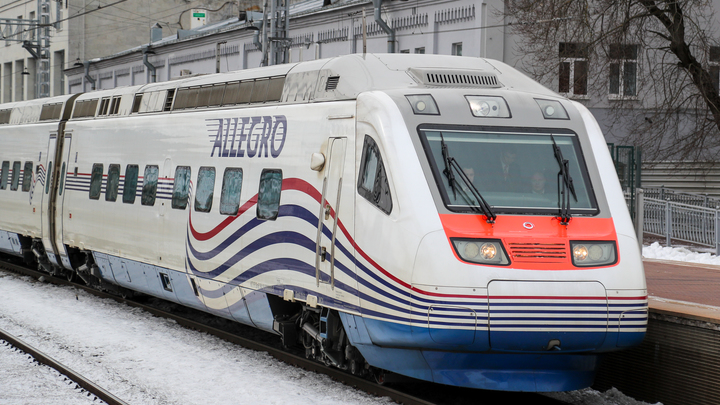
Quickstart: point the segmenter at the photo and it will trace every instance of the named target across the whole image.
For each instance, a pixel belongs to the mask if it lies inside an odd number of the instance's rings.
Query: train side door
[[[56,172],[58,176],[58,180],[57,193],[55,201],[50,203],[55,205],[54,212],[55,212],[54,219],[55,226],[54,229],[54,243],[60,256],[60,260],[65,268],[72,269],[63,241],[63,232],[64,222],[70,220],[69,215],[65,213],[64,202],[67,172],[69,171],[72,164],[70,160],[70,154],[72,139],[72,134],[69,132],[63,132],[63,141],[60,146],[62,149],[61,159],[57,162]]]
[[[318,287],[323,283],[328,284],[334,290],[335,277],[336,237],[339,230],[338,224],[345,159],[347,141],[346,137],[329,138],[323,184],[317,232],[315,265],[316,269],[316,282]]]
[[[34,189],[34,198],[39,198],[41,202],[42,241],[48,257],[52,263],[62,266],[58,257],[56,258],[52,240],[54,236],[52,224],[54,217],[51,207],[51,194],[53,175],[55,171],[54,164],[58,132],[51,132],[49,138],[47,151],[41,157],[39,165],[36,172],[37,176],[37,180]]]

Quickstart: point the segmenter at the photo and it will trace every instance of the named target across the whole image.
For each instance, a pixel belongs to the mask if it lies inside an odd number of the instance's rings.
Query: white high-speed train
[[[591,385],[600,354],[640,344],[647,326],[647,291],[638,244],[608,149],[596,121],[584,106],[555,94],[502,62],[474,58],[427,55],[367,54],[291,64],[0,105],[0,252],[23,256],[51,274],[73,277],[123,293],[133,291],[160,297],[281,335],[285,345],[304,344],[307,355],[359,374],[382,369],[437,383],[496,390],[529,391],[573,390]]]

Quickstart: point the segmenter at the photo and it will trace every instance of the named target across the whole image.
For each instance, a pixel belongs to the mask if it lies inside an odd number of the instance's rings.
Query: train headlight
[[[496,96],[465,96],[472,112],[473,116],[478,117],[510,118],[511,116],[510,110],[504,98]]]
[[[414,114],[419,115],[440,115],[439,110],[435,101],[431,94],[423,94],[419,95],[405,95],[410,104],[413,110]]]
[[[611,265],[617,262],[617,251],[615,242],[599,241],[571,241],[572,263],[578,267],[589,267]]]
[[[561,103],[558,101],[553,100],[535,99],[536,102],[539,106],[545,119],[555,119],[568,120],[569,118],[567,112]]]
[[[451,238],[452,244],[458,256],[464,261],[473,263],[497,265],[505,266],[511,264],[500,240],[473,239],[465,238]]]

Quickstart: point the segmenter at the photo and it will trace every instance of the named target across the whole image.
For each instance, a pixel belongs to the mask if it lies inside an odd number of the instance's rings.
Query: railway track
[[[82,375],[60,362],[49,356],[15,336],[0,328],[0,341],[4,341],[13,347],[33,357],[39,363],[50,367],[67,377],[80,387],[104,402],[109,405],[128,405],[128,404],[105,389],[95,383],[88,378]]]
[[[445,404],[451,405],[476,404],[494,404],[517,400],[543,405],[556,405],[565,403],[537,394],[500,392],[465,389],[421,382],[390,374],[386,376],[384,383],[379,383],[347,373],[341,370],[319,363],[283,349],[277,337],[267,333],[162,300],[151,298],[143,302],[134,299],[124,298],[27,268],[17,263],[1,260],[0,269],[24,275],[55,284],[72,286],[102,298],[109,298],[146,311],[156,316],[173,320],[182,326],[210,334],[232,343],[254,350],[266,352],[281,361],[311,371],[324,374],[347,385],[371,394],[389,398],[398,403],[414,405]],[[102,389],[73,371],[66,368],[66,372],[55,366],[53,360],[43,354],[33,355],[34,349],[27,345],[27,349],[17,346],[34,357],[40,362],[51,366],[72,379],[84,388],[109,404],[125,404],[110,393],[103,393]],[[0,332],[0,338],[16,345],[12,341],[3,337]],[[46,357],[49,363],[39,360]],[[247,334],[253,335],[248,339]]]

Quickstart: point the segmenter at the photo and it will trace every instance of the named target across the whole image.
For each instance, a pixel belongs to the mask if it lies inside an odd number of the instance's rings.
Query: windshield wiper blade
[[[555,141],[553,136],[550,135],[553,145],[554,155],[560,168],[558,175],[558,207],[560,212],[559,215],[562,225],[567,225],[571,219],[570,198],[571,193],[576,203],[578,201],[574,187],[572,178],[569,171],[569,161],[563,158],[561,150]],[[562,183],[562,187],[560,187],[560,183]]]
[[[441,132],[441,146],[445,168],[442,173],[448,178],[449,184],[452,190],[454,199],[457,199],[457,192],[459,191],[463,194],[463,198],[467,201],[471,208],[476,211],[481,210],[486,217],[486,223],[494,224],[497,215],[492,211],[491,207],[482,196],[475,186],[470,180],[454,157],[450,156],[443,136]],[[463,182],[474,198],[474,200],[461,188],[457,187],[457,181],[453,172],[457,172]]]

